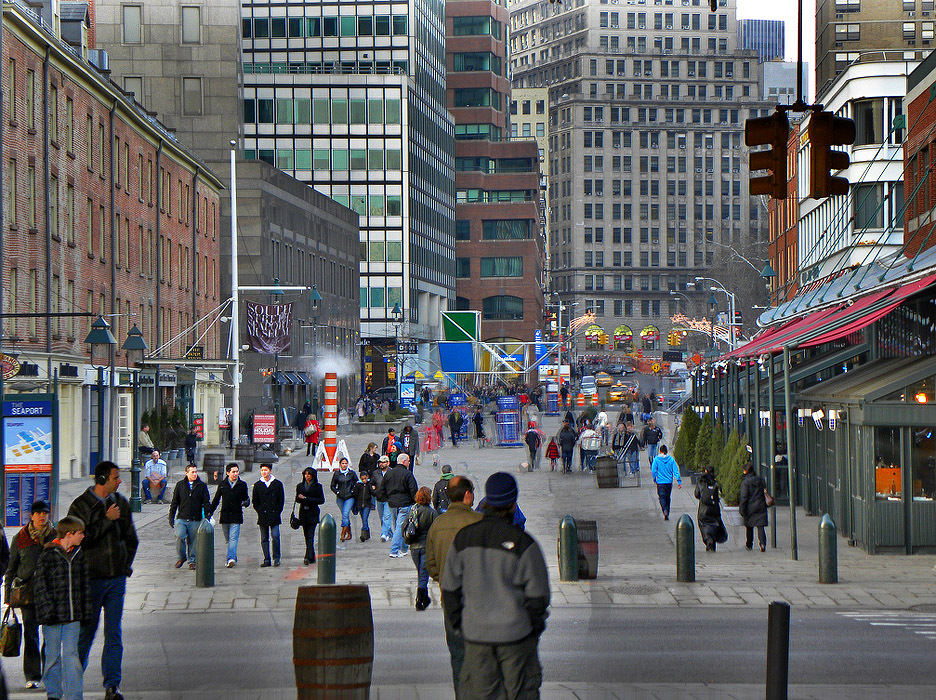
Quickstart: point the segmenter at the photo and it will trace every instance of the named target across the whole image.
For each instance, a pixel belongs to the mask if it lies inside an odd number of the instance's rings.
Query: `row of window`
[[[366,242],[361,242],[361,260],[365,261],[378,263],[387,262],[402,262],[403,254],[403,246],[402,241],[370,241]]]
[[[389,36],[407,36],[408,15],[368,15],[332,17],[302,17],[242,18],[242,35],[244,39],[255,38],[297,38],[320,37]]]
[[[342,99],[308,98],[245,98],[243,102],[243,114],[245,123],[294,124],[370,124],[374,125],[401,124],[401,99],[363,98]]]
[[[402,153],[400,149],[308,149],[296,148],[294,149],[245,149],[245,157],[249,159],[258,159],[269,163],[280,170],[337,170],[402,171]]]
[[[366,74],[389,75],[406,75],[408,68],[408,60],[394,60],[362,61],[357,61],[277,62],[248,62],[243,64],[243,73],[248,74],[281,74],[304,75],[333,74]]]
[[[502,33],[502,23],[489,16],[456,16],[452,18],[452,35],[457,36],[480,35],[488,35],[500,40]]]
[[[453,99],[452,106],[457,108],[466,107],[491,107],[500,112],[502,108],[502,94],[496,90],[489,88],[457,88],[452,91],[453,95]]]
[[[612,12],[599,12],[599,28],[621,28],[620,17],[624,15],[626,23],[623,28],[630,29],[648,29],[647,19],[648,13],[644,12],[630,12],[626,13]],[[673,30],[675,26],[675,14],[670,12],[665,13],[655,12],[653,16],[653,30]],[[702,15],[696,13],[680,13],[680,30],[702,30]],[[728,31],[728,16],[724,14],[708,14],[707,28],[711,31],[717,30]]]
[[[481,257],[480,262],[480,278],[503,277],[523,277],[523,257]],[[468,278],[472,277],[471,268],[471,257],[456,257],[455,278]]]
[[[539,200],[539,195],[538,190],[523,189],[517,190],[494,190],[467,189],[463,190],[456,190],[456,203],[496,203],[519,202],[534,202]]]
[[[582,194],[586,196],[603,196],[605,192],[605,179],[582,179]],[[661,181],[641,179],[637,189],[641,197],[656,197],[661,196]],[[624,180],[614,179],[609,181],[611,186],[610,193],[614,196],[631,196],[633,189],[631,180]],[[710,180],[694,180],[694,193],[696,197],[706,196],[711,197],[717,196],[715,192],[714,181]],[[741,197],[741,180],[722,180],[720,196],[730,196]],[[688,188],[686,180],[667,180],[667,196],[686,196]],[[561,196],[571,196],[571,180],[562,181]],[[668,202],[667,207],[676,205]],[[684,207],[685,203],[679,203]]]
[[[143,5],[123,5],[121,9],[122,13],[122,43],[127,44],[139,44],[144,42]],[[181,6],[179,10],[179,18],[178,25],[180,29],[179,38],[182,44],[197,44],[201,42],[200,32],[201,28],[201,6]]]
[[[489,71],[499,76],[503,75],[501,58],[493,53],[487,52],[468,52],[466,53],[457,53],[453,54],[453,63],[452,70],[455,72],[466,72]]]
[[[531,239],[535,221],[528,219],[500,219],[496,220],[482,220],[482,240],[526,240]],[[456,220],[456,241],[471,241],[469,220]]]
[[[491,158],[483,157],[455,157],[455,171],[474,171],[488,173],[529,173],[536,172],[536,160],[531,158]]]
[[[396,286],[362,286],[360,289],[360,308],[392,308],[397,304],[403,305],[403,292],[402,287]]]

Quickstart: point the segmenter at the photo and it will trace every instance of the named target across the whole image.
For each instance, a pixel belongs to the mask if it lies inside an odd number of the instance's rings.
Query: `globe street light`
[[[132,512],[141,512],[140,485],[140,479],[141,465],[139,455],[138,437],[139,421],[139,366],[148,347],[138,326],[135,324],[128,332],[127,337],[121,348],[126,352],[126,360],[128,368],[133,366],[133,414],[132,445],[133,455],[131,465],[131,491],[130,506]]]
[[[110,361],[110,352],[117,342],[110,330],[110,326],[103,316],[99,316],[91,325],[90,331],[84,342],[89,345],[91,364],[97,371],[98,404],[97,447],[97,455],[98,461],[104,460],[104,441],[103,437],[104,415],[103,390],[104,382],[104,368],[108,366]]]

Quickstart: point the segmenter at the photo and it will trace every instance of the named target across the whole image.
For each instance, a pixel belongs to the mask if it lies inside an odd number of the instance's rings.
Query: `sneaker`
[[[402,558],[404,555],[400,553],[392,553],[392,552],[388,555],[390,559],[391,558]]]
[[[196,565],[194,562],[190,562],[192,563],[189,563],[188,567],[190,570],[194,570],[196,569]]]
[[[38,689],[39,687],[39,681],[30,680],[26,682],[25,687],[27,689]]]
[[[119,692],[118,686],[108,686],[105,691],[104,700],[124,700],[124,696]]]
[[[228,560],[226,564],[226,568],[233,568],[236,564],[235,560],[231,559],[229,560]]]
[[[151,503],[151,499],[149,499],[147,498],[142,501],[143,504],[149,504]]]
[[[382,543],[383,542],[387,542],[390,541],[391,538],[386,536],[381,535],[380,539]],[[933,568],[936,569],[936,567]]]

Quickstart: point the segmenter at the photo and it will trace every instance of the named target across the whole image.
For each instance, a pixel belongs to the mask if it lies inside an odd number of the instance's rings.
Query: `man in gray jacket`
[[[550,592],[547,569],[541,549],[532,537],[513,524],[518,492],[516,480],[507,472],[496,472],[489,477],[485,485],[486,497],[483,519],[458,531],[446,558],[441,583],[443,608],[448,622],[454,630],[460,631],[465,641],[465,656],[460,676],[458,697],[474,700],[492,700],[505,697],[509,700],[538,699],[542,673],[537,650],[539,638],[545,628]]]

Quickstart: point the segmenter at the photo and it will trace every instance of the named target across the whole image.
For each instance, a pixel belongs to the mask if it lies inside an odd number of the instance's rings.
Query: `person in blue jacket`
[[[666,445],[661,444],[657,455],[651,463],[651,476],[657,487],[658,497],[665,520],[669,520],[671,491],[674,479],[677,483],[677,487],[681,489],[681,479],[677,463],[668,453]]]

